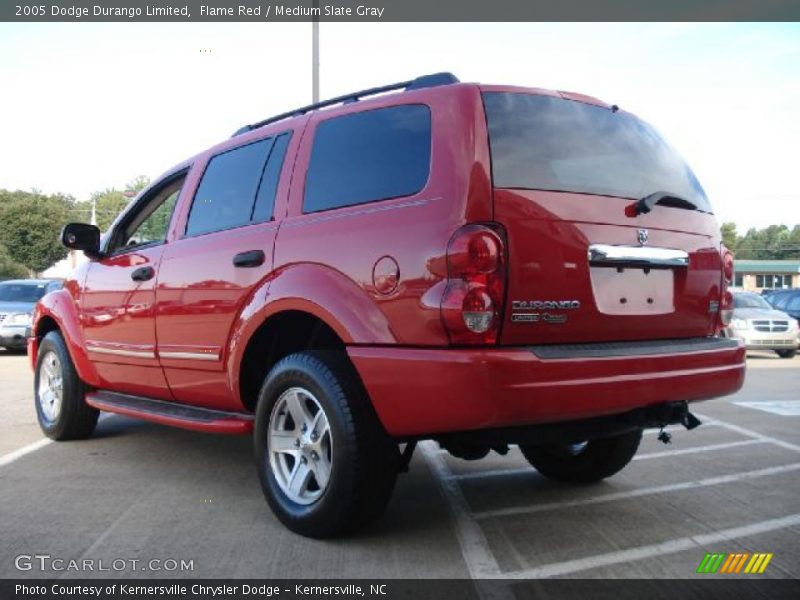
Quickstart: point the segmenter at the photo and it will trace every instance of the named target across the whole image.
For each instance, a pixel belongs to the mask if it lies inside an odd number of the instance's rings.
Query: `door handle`
[[[147,281],[153,278],[155,274],[155,270],[149,266],[144,266],[146,267],[141,267],[134,270],[131,275],[131,280],[142,282]]]
[[[233,263],[236,268],[249,268],[261,266],[265,261],[265,253],[261,250],[253,250],[244,252],[236,254],[233,258]]]

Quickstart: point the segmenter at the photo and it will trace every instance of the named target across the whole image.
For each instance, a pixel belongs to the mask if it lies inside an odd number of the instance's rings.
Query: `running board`
[[[221,411],[183,404],[101,390],[86,393],[86,403],[99,410],[128,416],[160,424],[198,431],[225,434],[246,434],[252,432],[254,418],[252,414]]]

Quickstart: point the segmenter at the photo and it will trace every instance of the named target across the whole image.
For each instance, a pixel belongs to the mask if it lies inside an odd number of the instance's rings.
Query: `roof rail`
[[[232,137],[240,135],[272,123],[289,118],[303,115],[311,111],[338,104],[344,104],[356,102],[364,97],[401,89],[408,91],[451,84],[459,82],[458,78],[448,72],[442,72],[418,77],[412,80],[367,89],[340,96],[309,105],[271,117],[253,124],[246,125],[237,130]]]

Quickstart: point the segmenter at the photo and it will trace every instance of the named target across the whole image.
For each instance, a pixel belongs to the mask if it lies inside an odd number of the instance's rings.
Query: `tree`
[[[20,192],[1,192],[0,197],[0,243],[6,248],[11,259],[34,273],[45,270],[59,260],[66,257],[68,251],[60,243],[59,235],[62,227],[68,220],[74,201],[72,197],[59,194],[45,196],[38,193]]]
[[[0,244],[0,280],[23,278],[28,277],[28,270],[23,266],[13,261],[5,247]]]
[[[133,192],[137,193],[141,191],[145,188],[150,184],[150,179],[145,175],[139,175],[131,181],[126,185],[126,192]]]
[[[729,250],[735,254],[738,242],[737,225],[733,222],[727,222],[722,224],[721,229],[722,240],[724,244]]]

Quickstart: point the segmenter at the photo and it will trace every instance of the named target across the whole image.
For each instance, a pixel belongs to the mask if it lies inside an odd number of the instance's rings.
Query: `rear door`
[[[508,301],[502,335],[503,343],[554,343],[699,337],[712,334],[721,283],[720,243],[718,226],[702,188],[687,165],[653,128],[630,114],[583,97],[578,101],[557,93],[548,95],[517,90],[484,88],[483,94],[492,160],[495,220],[505,225],[509,239]],[[639,199],[661,191],[664,199],[639,215],[633,206]]]

